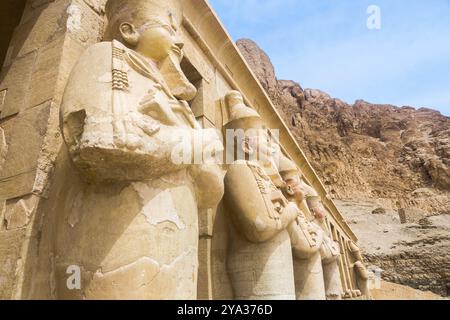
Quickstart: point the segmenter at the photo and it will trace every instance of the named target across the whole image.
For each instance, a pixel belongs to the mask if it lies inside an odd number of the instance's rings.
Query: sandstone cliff
[[[319,90],[302,88],[298,83],[288,80],[278,80],[270,58],[251,40],[241,39],[237,43],[243,55],[273,101],[332,196],[353,225],[370,262],[383,268],[385,279],[446,295],[450,284],[450,259],[448,249],[450,245],[450,232],[447,227],[449,219],[432,221],[426,235],[422,235],[423,227],[430,223],[427,217],[450,214],[450,119],[433,110],[424,108],[417,110],[408,106],[376,105],[360,100],[351,105]],[[383,245],[383,240],[388,232],[393,236]],[[412,234],[417,239],[411,240],[405,235]],[[418,273],[410,272],[412,265]],[[376,241],[382,245],[374,245]]]

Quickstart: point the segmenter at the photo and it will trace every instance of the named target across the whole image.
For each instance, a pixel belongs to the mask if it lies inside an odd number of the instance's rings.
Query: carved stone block
[[[4,130],[6,142],[8,145],[8,150],[3,167],[0,173],[0,198],[6,199],[10,199],[22,196],[31,192],[33,188],[37,163],[46,132],[50,107],[50,103],[45,103],[35,108],[31,109],[19,116],[4,122],[1,127]]]
[[[33,52],[15,61],[11,66],[3,68],[3,69],[0,75],[0,91],[6,91],[3,97],[3,103],[0,110],[0,118],[5,118],[13,115],[24,109],[28,106],[29,96],[29,90],[31,82],[31,77],[37,53]]]

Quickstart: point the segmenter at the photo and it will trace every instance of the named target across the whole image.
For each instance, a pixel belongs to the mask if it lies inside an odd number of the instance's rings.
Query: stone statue
[[[321,249],[322,265],[324,275],[326,295],[328,300],[341,300],[343,291],[342,286],[339,268],[339,262],[341,250],[338,242],[334,241],[330,232],[327,227],[325,220],[326,212],[321,201],[321,199],[314,188],[310,187],[303,180],[301,188],[304,190],[308,208],[312,215],[312,221],[325,232],[324,242]]]
[[[342,289],[338,264],[340,253],[339,244],[332,240],[324,220],[325,216],[325,209],[321,203],[320,198],[315,190],[304,182],[296,165],[289,159],[281,154],[280,161],[279,171],[289,191],[287,193],[292,195],[288,198],[295,202],[302,211],[298,219],[301,223],[294,224],[291,229],[291,239],[293,246],[294,258],[294,267],[297,299],[302,300],[341,299]],[[317,240],[311,245],[310,251],[314,253],[307,256],[298,254],[298,249],[295,245],[298,241],[293,240],[301,234],[300,230],[305,234],[309,233]]]
[[[298,215],[297,220],[290,225],[288,229],[291,240],[294,261],[293,261],[296,295],[296,300],[326,300],[325,286],[322,267],[321,250],[324,239],[324,232],[316,225],[308,221],[302,209]],[[301,208],[304,197],[304,192],[298,184],[299,178],[298,170],[295,164],[290,160],[281,154],[279,164],[279,172],[286,183],[284,190],[287,198]]]
[[[216,207],[223,194],[223,176],[215,165],[192,165],[193,138],[197,133],[202,135],[205,146],[221,143],[215,131],[201,130],[187,102],[195,97],[196,89],[187,79],[180,66],[183,44],[177,32],[182,15],[180,1],[156,0],[108,0],[106,7],[108,22],[108,35],[113,41],[99,43],[88,48],[73,69],[65,91],[62,109],[62,122],[64,137],[72,162],[82,177],[67,195],[69,199],[58,222],[55,261],[58,299],[197,299],[198,209]],[[68,265],[81,268],[82,284],[80,290],[68,290],[66,284]],[[186,162],[174,161],[174,151],[181,146],[189,156]]]
[[[347,246],[350,253],[350,263],[351,263],[350,267],[353,268],[354,273],[355,277],[356,287],[360,290],[356,290],[353,294],[357,296],[364,296],[369,299],[371,297],[370,293],[369,284],[369,273],[363,262],[363,257],[359,248],[353,241],[347,240]]]
[[[281,181],[281,177],[274,179],[270,176],[277,176],[273,165],[274,161],[267,131],[263,129],[262,121],[258,113],[245,105],[239,92],[231,91],[225,98],[230,120],[225,126],[225,130],[245,130],[243,135],[237,135],[233,141],[227,140],[227,152],[242,154],[244,158],[238,158],[229,166],[225,179],[225,187],[224,204],[230,220],[229,226],[227,268],[235,299],[244,300],[266,299],[271,300],[283,299],[290,300],[295,300],[295,291],[293,274],[291,244],[287,228],[296,218],[298,214],[298,207],[293,203],[288,202],[274,181]]]

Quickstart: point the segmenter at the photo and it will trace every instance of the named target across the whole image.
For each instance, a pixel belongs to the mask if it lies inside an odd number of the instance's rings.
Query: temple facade
[[[323,185],[265,91],[258,81],[207,0],[160,1],[122,0],[103,0],[9,0],[4,2],[0,15],[10,17],[2,31],[0,59],[3,66],[0,76],[0,299],[7,299],[293,299],[369,299],[368,274],[354,234]],[[254,163],[220,163],[196,166],[170,164],[172,146],[168,141],[174,136],[202,132],[209,142],[223,142],[212,133],[226,128],[244,129],[255,128],[276,132],[276,149],[289,164],[275,168],[275,174]],[[285,183],[291,181],[287,172],[297,172],[301,196],[297,201]],[[170,29],[166,53],[160,30],[155,28]],[[305,251],[302,240],[311,250],[317,247],[316,264]],[[259,212],[249,210],[241,194],[255,195],[246,200]],[[267,208],[270,218],[261,226],[260,222]],[[278,195],[266,199],[267,190]],[[256,199],[262,194],[260,208]],[[242,121],[251,118],[258,122]]]

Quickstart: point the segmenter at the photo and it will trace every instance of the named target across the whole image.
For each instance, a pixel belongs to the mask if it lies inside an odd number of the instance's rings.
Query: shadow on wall
[[[14,29],[18,26],[25,6],[26,0],[2,0],[0,3],[0,66],[3,66],[8,50],[9,45],[13,34]]]

